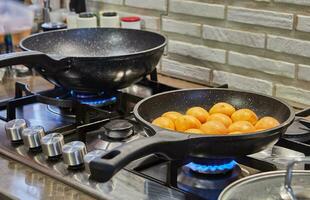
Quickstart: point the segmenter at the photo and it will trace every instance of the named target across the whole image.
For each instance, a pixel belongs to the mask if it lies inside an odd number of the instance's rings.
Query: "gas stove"
[[[147,136],[143,126],[136,122],[132,113],[133,106],[143,98],[162,92],[177,89],[160,83],[155,80],[144,79],[138,83],[122,90],[111,92],[102,92],[94,94],[69,91],[59,88],[37,93],[31,92],[25,84],[16,83],[15,98],[0,103],[0,153],[42,172],[79,190],[101,199],[216,199],[221,191],[229,184],[239,179],[250,175],[273,170],[284,169],[292,158],[310,156],[310,135],[309,122],[303,118],[310,115],[310,109],[299,112],[295,121],[282,138],[273,146],[261,152],[241,158],[225,159],[201,160],[189,163],[185,160],[176,160],[170,161],[158,155],[151,155],[135,161],[129,164],[106,183],[97,182],[91,177],[88,164],[91,160],[120,145]],[[19,130],[27,128],[27,133],[22,139],[19,134]],[[299,165],[298,169],[309,169],[309,166]],[[228,87],[226,84],[218,87]]]

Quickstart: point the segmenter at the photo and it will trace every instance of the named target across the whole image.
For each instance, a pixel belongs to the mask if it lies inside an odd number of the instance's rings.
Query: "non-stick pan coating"
[[[151,122],[156,118],[160,116],[164,113],[170,111],[177,111],[185,114],[186,110],[191,107],[198,106],[202,107],[208,110],[215,104],[221,102],[225,102],[233,105],[236,109],[247,108],[253,110],[258,116],[260,118],[264,116],[271,116],[277,119],[281,123],[285,122],[290,117],[291,111],[286,104],[281,101],[275,99],[267,96],[246,92],[236,91],[232,90],[218,89],[199,90],[198,88],[194,90],[185,90],[178,92],[169,92],[164,95],[153,96],[153,97],[146,100],[140,104],[137,111],[140,116],[146,121]]]
[[[189,147],[189,155],[194,158],[219,157],[228,157],[248,155],[263,150],[269,145],[275,143],[293,121],[294,117],[294,112],[291,107],[282,101],[272,97],[254,93],[234,90],[222,89],[194,89],[190,90],[183,90],[168,92],[153,96],[138,103],[135,108],[135,115],[138,121],[139,121],[149,128],[148,130],[154,130],[159,133],[162,129],[151,124],[153,120],[168,111],[177,111],[185,113],[188,108],[195,106],[201,106],[208,110],[215,104],[219,102],[224,102],[232,104],[236,109],[247,108],[253,110],[258,116],[260,118],[264,116],[270,116],[275,118],[281,123],[280,126],[271,129],[249,134],[227,135],[202,135],[183,133],[180,132],[181,135],[188,135],[192,138]],[[166,135],[170,133],[174,134],[179,132],[173,131],[166,131]],[[161,137],[165,137],[163,134]]]
[[[107,28],[103,29],[75,29],[63,31],[45,32],[47,33],[34,35],[26,39],[21,42],[21,47],[26,50],[38,51],[47,54],[52,54],[70,57],[105,57],[126,56],[152,50],[153,48],[157,48],[165,43],[165,38],[160,36],[156,33],[139,31],[138,30],[118,29],[111,29]]]

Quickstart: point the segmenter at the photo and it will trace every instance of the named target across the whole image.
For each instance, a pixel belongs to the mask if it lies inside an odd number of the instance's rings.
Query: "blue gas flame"
[[[83,104],[92,105],[103,105],[107,103],[111,103],[116,102],[117,98],[116,97],[112,97],[110,98],[101,99],[91,100],[81,100],[79,101]]]
[[[112,103],[114,103],[118,100],[117,99],[115,96],[109,97],[104,96],[104,92],[99,93],[95,94],[89,93],[83,93],[71,91],[70,93],[72,97],[74,97],[78,99],[80,103],[90,105],[96,106],[97,105],[104,105]]]
[[[188,163],[186,166],[190,168],[192,170],[196,172],[205,173],[210,172],[223,171],[227,171],[232,169],[237,165],[236,161],[232,160],[233,161],[229,161],[228,163],[216,165],[217,164],[213,164],[207,165],[199,164],[192,162]]]

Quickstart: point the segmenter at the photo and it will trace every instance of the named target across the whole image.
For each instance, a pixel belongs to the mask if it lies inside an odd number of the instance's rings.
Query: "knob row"
[[[42,141],[42,149],[45,154],[46,155],[50,158],[60,157],[62,155],[65,165],[66,163],[69,167],[73,167],[78,166],[84,164],[84,157],[87,153],[86,145],[83,142],[79,141],[73,141],[66,144],[64,144],[64,138],[62,134],[58,133],[52,133],[43,137],[41,141]]]
[[[84,157],[87,162],[91,160],[89,157],[85,157],[87,153],[86,145],[82,142],[78,141],[75,141],[64,144],[64,138],[62,134],[58,133],[53,133],[46,135],[43,127],[39,126],[27,127],[26,121],[22,119],[16,119],[10,121],[5,125],[5,129],[8,139],[13,143],[19,143],[23,142],[26,147],[30,150],[36,149],[42,147],[43,152],[48,158],[52,158],[63,157],[64,163],[68,165],[68,167],[73,167],[78,166],[84,164]],[[90,157],[93,158],[93,156]]]

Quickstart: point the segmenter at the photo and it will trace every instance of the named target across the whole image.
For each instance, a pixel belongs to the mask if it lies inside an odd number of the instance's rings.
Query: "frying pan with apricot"
[[[237,134],[243,134],[256,132],[273,128],[281,124],[278,120],[270,116],[264,116],[259,119],[255,112],[253,110],[246,108],[242,108],[237,110],[234,106],[228,103],[223,102],[219,102],[212,106],[209,111],[204,108],[199,106],[195,107],[188,108],[186,112],[182,113],[175,111],[171,111],[163,113],[162,115],[152,121],[152,124],[166,129],[179,131],[181,132],[197,134],[222,134],[226,135]]]
[[[127,143],[112,150],[105,155],[93,161],[90,166],[93,178],[97,176],[98,179],[106,181],[110,179],[113,175],[132,161],[154,153],[165,157],[170,160],[182,160],[198,162],[207,159],[233,158],[246,156],[263,150],[276,142],[287,129],[289,125],[293,123],[295,114],[293,109],[284,102],[276,98],[260,94],[250,92],[218,88],[200,88],[196,89],[188,89],[164,92],[144,99],[137,103],[134,108],[133,112],[137,121],[144,125],[147,136]],[[184,135],[179,133],[184,131]]]

